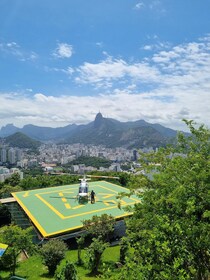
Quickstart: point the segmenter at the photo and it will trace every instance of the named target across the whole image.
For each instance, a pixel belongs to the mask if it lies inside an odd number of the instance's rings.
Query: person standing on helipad
[[[91,194],[91,204],[95,203],[95,193],[92,189],[90,196]]]

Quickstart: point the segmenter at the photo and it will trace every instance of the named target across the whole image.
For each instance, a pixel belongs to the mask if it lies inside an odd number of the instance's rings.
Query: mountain
[[[0,131],[0,136],[2,137],[6,137],[15,133],[21,130],[21,129],[17,127],[12,124],[7,124],[7,125],[2,127]]]
[[[102,114],[98,113],[95,118],[94,122],[92,122],[85,126],[79,126],[64,142],[69,144],[78,143],[91,144],[100,145],[98,144],[104,145],[108,147],[116,147],[121,146],[129,148],[133,148],[154,147],[164,146],[169,142],[171,137],[175,137],[177,132],[173,130],[169,129],[157,124],[150,124],[144,121],[128,122],[123,123],[110,118],[103,118]]]
[[[29,124],[24,126],[21,131],[22,132],[32,138],[35,139],[42,141],[55,140],[65,138],[78,126],[74,124],[73,124],[63,127],[54,128],[48,127],[41,127]]]
[[[22,128],[17,127],[12,124],[8,124],[8,125],[2,127],[0,131],[0,137],[6,137],[13,134],[17,132],[21,132],[30,137],[34,139],[42,141],[46,141],[60,139],[64,138],[72,132],[77,126],[76,124],[71,124],[64,127],[53,128],[49,127],[43,127],[37,126],[30,124],[26,125]]]
[[[4,137],[12,134],[15,132],[20,132],[36,140],[45,141],[54,141],[58,143],[65,143],[70,144],[77,143],[92,144],[97,145],[101,144],[110,147],[116,147],[121,146],[129,148],[140,148],[153,146],[154,147],[164,146],[176,136],[177,131],[165,127],[159,124],[151,124],[143,120],[139,120],[132,122],[123,122],[110,118],[104,118],[100,112],[96,116],[94,121],[84,125],[71,124],[64,127],[53,128],[49,127],[41,127],[29,124],[24,126],[23,128],[18,128],[11,124],[7,125],[0,130],[0,136]]]
[[[32,139],[26,135],[20,132],[17,132],[11,135],[6,137],[5,139],[5,143],[12,147],[22,148],[31,149],[37,149],[41,144],[41,142],[37,141]]]

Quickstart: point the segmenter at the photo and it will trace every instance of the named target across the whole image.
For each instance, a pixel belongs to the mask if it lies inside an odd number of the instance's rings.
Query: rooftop
[[[82,221],[86,219],[90,219],[93,215],[112,214],[117,220],[133,214],[131,212],[127,212],[124,208],[124,206],[133,205],[140,202],[140,199],[134,195],[129,197],[124,197],[120,202],[121,206],[119,209],[119,201],[116,197],[119,192],[129,192],[129,190],[120,186],[103,181],[89,182],[89,193],[92,189],[96,194],[96,200],[95,204],[91,204],[89,200],[87,203],[81,204],[77,199],[79,184],[70,185],[38,189],[13,193],[12,194],[22,208],[43,237],[50,237],[73,232],[82,229],[83,225]]]

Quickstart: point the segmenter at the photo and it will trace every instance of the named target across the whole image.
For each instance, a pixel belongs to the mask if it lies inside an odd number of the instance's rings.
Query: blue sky
[[[142,119],[152,123],[158,123],[174,129],[185,129],[182,118],[192,119],[198,123],[203,123],[210,127],[210,0],[142,0],[138,1],[130,0],[29,0],[0,0],[0,127],[8,123],[12,123],[19,127],[31,123],[36,125],[56,127],[74,123],[80,124],[90,122],[99,111],[106,117],[110,117],[123,121],[131,121]]]

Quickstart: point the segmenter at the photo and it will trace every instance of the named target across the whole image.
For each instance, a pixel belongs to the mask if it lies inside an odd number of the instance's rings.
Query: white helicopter
[[[78,198],[79,202],[81,200],[87,200],[88,202],[89,192],[88,194],[89,188],[87,181],[91,179],[88,179],[84,176],[83,178],[79,179],[81,181],[79,187],[78,194]]]

